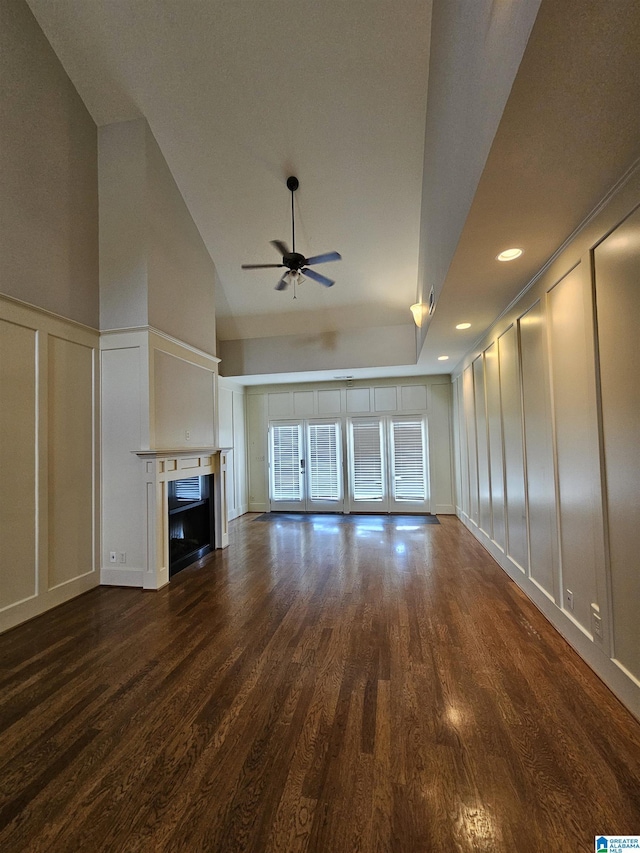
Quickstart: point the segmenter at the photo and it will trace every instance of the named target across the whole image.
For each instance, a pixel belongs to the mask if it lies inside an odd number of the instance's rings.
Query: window
[[[309,453],[308,457],[309,479],[309,499],[314,500],[339,500],[341,491],[340,482],[338,456],[338,432],[336,423],[312,424],[308,426]]]
[[[383,480],[383,464],[381,422],[377,419],[353,420],[351,424],[352,436],[352,469],[351,473],[353,500],[357,502],[382,501],[385,495]]]
[[[392,465],[393,469],[392,483],[393,497],[396,501],[416,501],[423,502],[426,498],[426,482],[423,423],[422,419],[394,419],[391,422]]]
[[[202,499],[201,479],[198,475],[193,477],[187,478],[175,481],[175,498],[182,501],[189,501],[194,502]]]
[[[272,426],[271,434],[272,438],[271,471],[272,499],[276,501],[296,501],[302,499],[302,482],[300,474],[301,465],[300,428],[298,424],[280,424]]]

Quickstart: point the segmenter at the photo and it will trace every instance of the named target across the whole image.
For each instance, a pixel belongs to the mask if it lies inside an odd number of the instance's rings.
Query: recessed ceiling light
[[[449,359],[449,356],[445,355],[441,355],[443,356],[439,356],[438,359],[440,361],[444,361]]]
[[[467,329],[471,327],[471,324],[467,322],[463,322],[465,323],[460,323],[455,326],[455,328],[459,330],[463,330]]]
[[[496,258],[499,261],[504,262],[514,260],[520,257],[523,253],[523,249],[519,248],[511,248],[501,252]]]

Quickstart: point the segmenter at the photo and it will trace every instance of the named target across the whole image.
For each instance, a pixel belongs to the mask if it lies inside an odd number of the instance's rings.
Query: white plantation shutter
[[[198,501],[202,499],[201,480],[199,476],[196,476],[175,481],[175,496],[178,500],[191,501]]]
[[[338,432],[336,423],[327,423],[325,424],[312,424],[308,425],[309,455],[308,463],[309,473],[309,499],[314,500],[333,500],[337,501],[340,497],[340,479],[338,449]]]
[[[392,473],[393,479],[392,486],[394,499],[402,501],[424,501],[426,497],[426,480],[423,423],[420,418],[392,420],[391,426],[392,436]]]
[[[271,498],[275,501],[293,501],[302,499],[302,493],[300,471],[300,427],[296,424],[272,425],[272,455],[271,464],[272,486],[273,493]]]
[[[352,446],[352,485],[354,501],[382,501],[384,497],[381,424],[378,419],[364,419],[351,422]]]

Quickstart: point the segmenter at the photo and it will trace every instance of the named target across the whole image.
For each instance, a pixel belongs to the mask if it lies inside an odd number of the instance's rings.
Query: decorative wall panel
[[[521,346],[525,450],[527,469],[527,489],[530,536],[530,575],[551,597],[557,597],[553,579],[557,576],[557,531],[551,410],[549,393],[548,370],[546,362],[546,323],[539,300],[519,320]]]
[[[477,430],[478,478],[479,510],[479,527],[492,539],[492,520],[488,436],[485,393],[485,382],[484,357],[480,354],[473,362],[476,426]]]
[[[490,469],[493,541],[503,552],[505,549],[505,517],[504,468],[499,366],[498,357],[498,348],[496,343],[492,342],[485,350],[485,375]]]
[[[640,527],[638,513],[640,478],[640,350],[638,344],[638,331],[640,324],[640,209],[633,214],[597,247],[594,252],[600,367],[604,455],[606,466],[606,494],[610,557],[611,602],[613,621],[613,655],[640,682],[640,619],[638,615],[640,600]]]
[[[466,425],[466,437],[469,491],[469,518],[475,525],[479,524],[478,474],[477,465],[477,445],[473,367],[469,365],[463,373],[463,394]]]
[[[94,506],[95,434],[94,413],[95,349],[50,335],[49,339],[48,390],[48,554],[48,585],[50,589],[95,570],[94,559]]]
[[[0,319],[0,456],[2,468],[2,484],[0,490],[0,610],[37,594],[37,567],[38,563],[36,514],[37,426],[37,332],[33,329]]]
[[[565,591],[573,591],[572,616],[587,630],[591,630],[591,602],[597,602],[596,579],[597,539],[601,537],[600,471],[595,392],[595,373],[592,337],[591,294],[589,274],[581,265],[571,271],[550,291],[548,299],[557,468],[561,565],[564,605],[569,607]]]
[[[500,336],[498,344],[501,386],[501,401],[504,445],[505,477],[505,486],[507,502],[506,520],[507,524],[507,553],[521,570],[527,571],[527,532],[524,471],[521,396],[520,389],[518,347],[516,326],[512,325]]]

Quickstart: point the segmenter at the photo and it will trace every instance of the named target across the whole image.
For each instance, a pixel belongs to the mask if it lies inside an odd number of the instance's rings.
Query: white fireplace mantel
[[[215,549],[226,548],[229,543],[226,496],[227,455],[231,448],[204,447],[200,448],[134,451],[142,463],[143,488],[146,504],[146,556],[142,588],[158,590],[169,582],[169,545],[168,482],[189,477],[214,474],[214,492]]]

